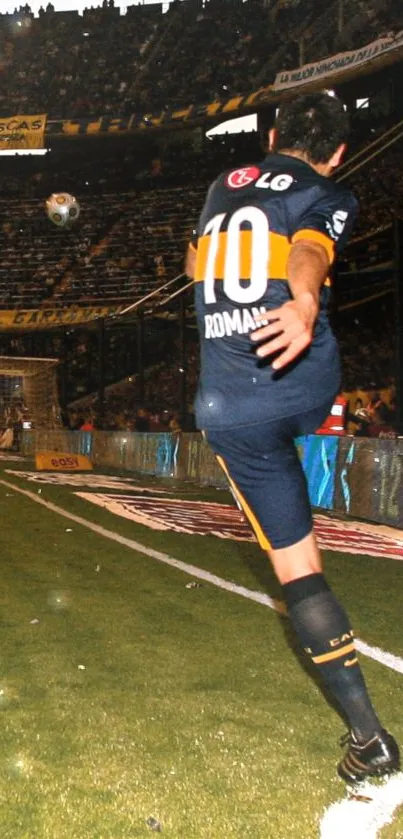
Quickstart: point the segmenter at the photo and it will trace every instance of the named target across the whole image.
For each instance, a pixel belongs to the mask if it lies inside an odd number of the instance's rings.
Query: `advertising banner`
[[[403,526],[403,452],[398,441],[390,439],[379,439],[376,454],[374,458],[374,472],[373,505],[372,515],[375,521],[381,521],[400,528]]]
[[[278,72],[273,85],[273,91],[276,92],[298,87],[320,79],[325,83],[339,74],[344,72],[348,69],[361,66],[389,52],[396,50],[403,45],[403,31],[399,31],[396,35],[380,38],[360,48],[334,55],[320,61],[308,64],[292,70],[286,70]]]
[[[73,325],[83,323],[87,323],[93,320],[119,314],[124,307],[122,304],[118,306],[69,307],[65,308],[27,309],[0,310],[0,328],[5,329],[31,329],[46,328],[61,325]]]
[[[79,472],[92,470],[92,464],[88,457],[84,455],[59,452],[46,451],[36,453],[35,460],[36,469],[41,470],[66,471]]]
[[[44,140],[46,125],[46,114],[38,115],[22,115],[0,118],[0,150],[39,149],[44,147]]]
[[[335,503],[334,509],[338,512],[359,518],[372,519],[373,509],[373,498],[376,487],[374,473],[375,460],[378,441],[368,438],[340,437],[339,441]]]
[[[334,503],[337,458],[339,438],[335,436],[320,436],[310,435],[297,439],[297,446],[308,483],[310,501],[313,506],[330,510],[333,509]]]

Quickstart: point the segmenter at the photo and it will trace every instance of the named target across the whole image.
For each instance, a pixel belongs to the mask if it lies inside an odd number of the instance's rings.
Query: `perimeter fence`
[[[403,438],[389,439],[309,435],[298,439],[297,446],[308,481],[311,502],[314,507],[347,516],[403,528]],[[228,483],[213,454],[200,433],[185,433],[85,432],[35,430],[23,432],[21,450],[25,456],[34,457],[37,452],[49,451],[88,455],[95,467],[192,482],[198,485],[228,489]]]

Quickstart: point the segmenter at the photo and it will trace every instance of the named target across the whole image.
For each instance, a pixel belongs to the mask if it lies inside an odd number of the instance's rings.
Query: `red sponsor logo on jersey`
[[[234,170],[227,176],[225,182],[227,187],[234,189],[245,187],[257,180],[261,173],[258,167],[254,166],[245,167]]]

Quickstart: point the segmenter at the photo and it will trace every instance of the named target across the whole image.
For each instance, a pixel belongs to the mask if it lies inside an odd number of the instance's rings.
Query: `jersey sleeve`
[[[334,261],[337,254],[341,252],[347,242],[358,212],[358,203],[352,193],[335,191],[331,194],[325,194],[305,210],[295,224],[291,234],[291,243],[303,240],[316,241],[324,247],[328,255],[330,264]]]

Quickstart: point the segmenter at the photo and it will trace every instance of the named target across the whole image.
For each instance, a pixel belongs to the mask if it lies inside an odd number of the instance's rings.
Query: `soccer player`
[[[210,187],[193,242],[188,249],[186,271],[195,281],[195,299],[201,346],[201,371],[196,406],[197,422],[225,472],[232,489],[251,524],[262,548],[267,552],[282,588],[289,616],[297,636],[331,696],[337,702],[348,723],[347,750],[337,768],[342,779],[354,784],[368,776],[386,774],[399,768],[399,750],[393,736],[385,730],[371,702],[356,655],[353,631],[347,616],[325,579],[313,528],[306,482],[294,442],[295,437],[315,432],[329,412],[340,383],[338,348],[327,319],[331,265],[350,234],[358,206],[352,193],[328,178],[341,162],[348,133],[348,118],[339,100],[326,94],[311,94],[282,105],[270,136],[270,154],[261,162],[225,172]]]

